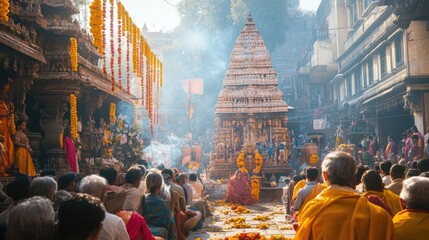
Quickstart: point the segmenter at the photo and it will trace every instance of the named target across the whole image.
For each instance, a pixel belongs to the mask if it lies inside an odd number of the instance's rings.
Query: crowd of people
[[[211,214],[204,196],[204,186],[196,173],[187,173],[181,172],[177,169],[168,169],[161,167],[148,170],[142,165],[131,166],[125,173],[118,172],[115,168],[100,169],[100,173],[82,177],[73,172],[69,172],[56,178],[54,170],[43,170],[40,175],[31,180],[27,175],[19,174],[6,187],[5,191],[0,190],[0,200],[3,206],[7,206],[0,216],[0,239],[21,240],[39,240],[60,239],[64,240],[97,239],[103,240],[178,239],[186,239],[190,232],[202,227],[205,217]]]
[[[283,200],[290,220],[293,224],[296,231],[295,239],[395,239],[399,240],[406,239],[426,239],[429,228],[429,159],[406,161],[394,164],[390,161],[384,161],[370,167],[359,163],[348,153],[340,151],[330,152],[324,159],[320,169],[315,167],[309,167],[299,176],[295,176],[284,189]]]

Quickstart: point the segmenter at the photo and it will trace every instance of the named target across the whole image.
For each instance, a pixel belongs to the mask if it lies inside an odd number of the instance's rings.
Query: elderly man
[[[380,198],[391,210],[393,215],[402,210],[401,201],[398,195],[394,194],[391,190],[385,189],[380,175],[377,171],[373,170],[368,170],[362,176],[361,180],[363,184],[364,190],[363,196],[368,197],[374,195]]]
[[[45,177],[37,177],[33,179],[30,185],[29,190],[29,196],[31,197],[36,196],[40,196],[45,197],[52,201],[53,202],[55,198],[55,196],[57,189],[57,183],[52,177],[48,176],[43,176]]]
[[[406,203],[406,209],[398,213],[393,219],[395,231],[395,240],[404,240],[408,239],[419,240],[427,239],[429,230],[429,179],[424,177],[412,177],[403,181],[403,187],[400,196]]]
[[[129,236],[127,232],[125,224],[122,219],[115,215],[105,212],[105,218],[102,222],[102,228],[99,237],[100,240],[129,240]],[[91,175],[82,179],[80,186],[80,190],[82,193],[86,193],[93,196],[98,198],[103,202],[105,197],[106,192],[107,180],[104,178],[97,175]]]
[[[395,165],[392,166],[390,171],[390,175],[392,183],[385,187],[388,189],[399,196],[400,193],[402,189],[402,183],[405,177],[405,167],[400,165],[395,164]]]
[[[368,202],[366,198],[361,196],[354,191],[354,186],[356,170],[356,163],[352,156],[346,153],[337,151],[331,153],[326,156],[322,164],[322,174],[324,181],[328,184],[328,188],[322,191],[318,196],[308,203],[302,211],[298,221],[299,224],[295,239],[346,239],[350,240],[359,239],[393,239],[394,232],[393,225],[390,215],[383,209]]]

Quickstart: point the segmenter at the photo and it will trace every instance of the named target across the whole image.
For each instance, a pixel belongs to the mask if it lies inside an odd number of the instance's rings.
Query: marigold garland
[[[9,118],[9,129],[11,135],[12,133],[12,135],[16,133],[15,116],[14,109],[14,105],[12,102],[10,105],[11,114]]]
[[[70,59],[71,69],[73,72],[77,72],[78,70],[78,44],[76,39],[74,38],[70,38],[70,44],[69,51]]]
[[[112,102],[110,105],[110,109],[109,114],[110,124],[115,124],[116,120],[116,104]]]
[[[121,91],[122,89],[122,45],[122,18],[123,12],[122,5],[118,0],[117,4],[117,8],[118,22],[117,21],[118,29],[118,56],[117,60],[118,72],[118,86]]]
[[[105,54],[106,44],[106,34],[107,16],[107,0],[103,0],[102,5],[102,19],[101,17],[102,25],[102,48],[101,53],[103,56],[102,74],[107,75],[107,59]]]
[[[63,149],[63,144],[64,138],[63,140],[64,135],[62,131],[59,135],[59,137],[60,149]]]
[[[109,0],[110,6],[110,55],[110,70],[111,86],[111,90],[114,91],[115,89],[115,65],[114,67],[115,61],[115,55],[114,30],[114,2],[113,0]]]
[[[70,94],[70,131],[72,139],[77,139],[78,137],[78,124],[77,105],[77,98],[74,94]]]
[[[260,193],[260,180],[256,177],[252,176],[251,181],[251,193],[253,197],[256,201],[259,201]]]
[[[91,3],[90,8],[90,32],[92,33],[94,46],[97,47],[98,52],[103,55],[104,54],[103,41],[103,31],[104,27],[103,20],[102,4],[101,0],[95,0]]]
[[[318,162],[319,157],[315,154],[312,154],[310,157],[310,162],[313,166],[314,165]]]
[[[10,4],[8,0],[0,0],[0,21],[7,22],[8,22],[9,18],[7,14],[10,12],[9,7],[10,9]]]

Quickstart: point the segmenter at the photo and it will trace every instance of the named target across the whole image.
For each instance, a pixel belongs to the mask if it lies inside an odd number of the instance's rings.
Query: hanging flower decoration
[[[95,0],[91,3],[90,8],[90,32],[92,33],[94,46],[97,47],[98,52],[103,55],[104,53],[103,40],[103,30],[104,26],[103,21],[102,3],[101,0]]]
[[[74,38],[70,38],[70,42],[69,53],[70,57],[71,69],[73,72],[77,72],[78,70],[78,44],[76,39]]]
[[[260,193],[260,179],[258,177],[254,176],[252,176],[251,179],[251,193],[253,197],[256,201],[259,201]]]
[[[256,151],[255,154],[255,170],[254,168],[253,173],[257,175],[258,174],[261,172],[262,165],[263,163],[263,159],[261,155]]]
[[[144,143],[142,139],[140,130],[135,126],[130,125],[125,122],[120,116],[116,124],[110,126],[110,130],[112,134],[112,138],[113,140],[111,146],[113,149],[112,153],[115,158],[123,161],[125,166],[130,166],[136,163],[143,155]]]
[[[240,171],[244,174],[247,174],[248,172],[247,168],[246,170],[244,159],[245,159],[244,152],[245,151],[241,151],[237,159],[237,166]]]
[[[15,118],[14,108],[14,104],[12,102],[10,105],[11,114],[9,118],[9,129],[11,135],[12,133],[12,135],[16,133]]]
[[[63,144],[64,138],[63,140],[64,135],[62,131],[59,135],[59,137],[60,149],[63,149]]]
[[[105,53],[106,45],[106,34],[107,16],[107,0],[102,0],[102,19],[101,17],[102,25],[102,50],[101,54],[103,55],[102,68],[102,73],[105,75],[107,75],[107,61]]]
[[[110,124],[115,124],[116,120],[116,104],[112,102],[110,105],[110,109],[109,114]]]
[[[120,90],[122,90],[122,46],[122,22],[123,16],[122,18],[123,12],[123,7],[122,5],[118,0],[117,5],[117,10],[118,20],[117,24],[118,28],[118,56],[117,60],[118,72],[118,85]]]
[[[77,105],[77,98],[74,94],[70,94],[70,131],[72,139],[76,140],[78,137],[78,124]]]
[[[312,154],[310,157],[310,163],[313,165],[315,165],[318,161],[319,158],[317,154]]]
[[[9,18],[7,14],[10,12],[9,7],[10,9],[10,5],[9,0],[0,0],[0,21],[7,22],[8,22]]]
[[[113,0],[109,0],[110,4],[110,55],[110,69],[111,87],[111,91],[114,91],[115,89],[115,55],[114,28],[114,2]]]

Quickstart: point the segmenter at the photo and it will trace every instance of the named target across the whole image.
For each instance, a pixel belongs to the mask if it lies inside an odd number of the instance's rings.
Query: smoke
[[[149,146],[144,149],[145,155],[145,159],[153,165],[154,167],[158,165],[163,164],[167,168],[176,167],[180,166],[181,162],[181,148],[186,145],[186,141],[178,137],[174,134],[170,134],[167,138],[166,143],[161,143],[155,140],[151,142]]]

